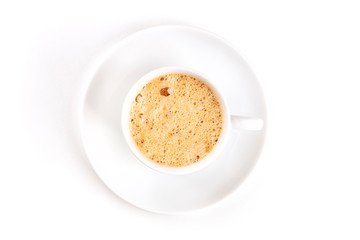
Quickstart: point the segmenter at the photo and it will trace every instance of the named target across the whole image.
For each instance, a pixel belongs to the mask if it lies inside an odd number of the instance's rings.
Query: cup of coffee
[[[200,170],[212,162],[222,150],[228,137],[232,118],[224,98],[207,77],[193,70],[180,67],[164,67],[152,71],[142,77],[133,85],[125,99],[122,111],[122,130],[125,138],[131,150],[140,161],[152,169],[163,173],[174,174],[186,174]],[[241,118],[234,118],[237,123],[245,121]]]

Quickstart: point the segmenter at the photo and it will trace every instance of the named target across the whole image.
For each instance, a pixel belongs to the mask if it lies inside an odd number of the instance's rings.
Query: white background
[[[358,1],[259,1],[201,1],[190,0],[174,1],[157,0],[147,1],[82,1],[78,0],[48,1],[0,1],[0,107],[1,111],[0,142],[0,239],[360,239],[360,7]],[[137,29],[164,23],[185,23],[199,26],[221,35],[237,47],[256,73],[265,93],[268,111],[268,133],[265,146],[257,166],[240,188],[226,200],[212,208],[183,216],[172,216],[152,214],[136,208],[124,202],[106,188],[91,169],[81,147],[77,123],[81,94],[86,86],[89,73],[99,57],[126,35]]]

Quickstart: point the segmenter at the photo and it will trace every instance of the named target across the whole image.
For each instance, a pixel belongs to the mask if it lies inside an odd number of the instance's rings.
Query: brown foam
[[[159,164],[170,167],[180,167],[190,165],[199,161],[209,154],[217,143],[222,130],[223,121],[222,110],[218,99],[213,91],[202,81],[192,76],[178,73],[172,73],[159,76],[147,83],[139,92],[133,101],[131,107],[129,122],[131,134],[138,148],[146,157]]]

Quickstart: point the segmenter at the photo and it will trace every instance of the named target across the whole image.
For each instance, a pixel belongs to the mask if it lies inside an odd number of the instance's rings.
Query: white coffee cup
[[[211,82],[210,78],[203,75],[194,70],[181,67],[172,67],[165,67],[156,69],[146,74],[137,81],[132,87],[125,98],[122,111],[122,130],[126,141],[131,150],[138,159],[144,164],[150,168],[159,172],[170,174],[186,174],[198,171],[209,165],[214,159],[216,159],[223,149],[227,141],[231,125],[241,129],[250,125],[250,130],[260,130],[262,127],[262,120],[235,116],[231,116],[229,112],[228,106],[223,96]],[[218,98],[223,112],[223,128],[217,143],[209,154],[201,160],[191,165],[182,167],[167,167],[156,163],[149,159],[139,150],[130,133],[130,128],[129,120],[131,104],[143,86],[153,79],[161,75],[168,74],[170,73],[181,73],[193,76],[203,81],[207,86],[211,88]]]

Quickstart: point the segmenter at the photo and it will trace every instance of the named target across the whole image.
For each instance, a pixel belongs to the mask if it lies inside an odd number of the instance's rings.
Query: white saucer
[[[138,207],[152,212],[169,213],[178,213],[202,208],[213,204],[221,200],[235,190],[247,176],[253,167],[260,153],[264,141],[266,121],[264,99],[260,86],[250,68],[236,50],[225,41],[212,33],[197,28],[182,26],[170,26],[166,25],[142,30],[126,38],[117,44],[111,54],[100,65],[93,77],[86,94],[81,117],[82,138],[85,150],[93,168],[105,184],[117,195],[128,202]],[[121,128],[121,110],[124,97],[135,81],[150,71],[165,66],[179,66],[198,70],[215,80],[214,84],[224,95],[228,103],[231,114],[260,118],[264,120],[264,127],[261,131],[232,130],[227,145],[218,158],[208,166],[198,172],[186,175],[169,175],[151,170],[136,159],[125,142]]]

